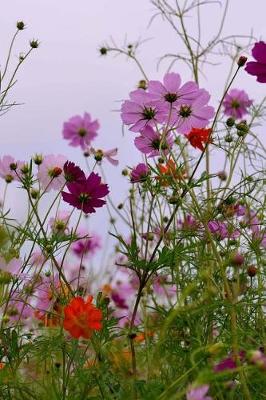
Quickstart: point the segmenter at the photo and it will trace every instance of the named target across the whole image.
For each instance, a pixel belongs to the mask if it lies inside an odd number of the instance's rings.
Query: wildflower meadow
[[[18,160],[12,153],[12,146],[7,154],[0,152],[1,201],[0,206],[0,399],[7,400],[235,400],[266,400],[266,267],[265,134],[266,98],[253,98],[244,83],[266,88],[266,41],[256,27],[245,35],[236,33],[231,23],[231,35],[223,35],[224,22],[230,17],[229,0],[148,0],[151,7],[150,24],[159,19],[161,28],[171,29],[176,38],[172,51],[154,59],[156,77],[147,73],[141,54],[143,47],[149,55],[149,40],[125,41],[120,45],[112,38],[97,38],[100,44],[94,55],[103,63],[117,56],[125,69],[134,66],[140,78],[115,104],[110,104],[111,118],[119,116],[119,128],[113,134],[116,146],[98,146],[98,138],[103,138],[102,123],[90,109],[71,114],[61,122],[61,131],[56,133],[75,155],[75,159],[53,150],[53,142],[47,155],[43,152],[36,135],[35,152],[30,159]],[[34,56],[42,52],[42,38],[30,40],[26,53],[16,54],[16,41],[25,35],[27,23],[18,19],[6,55],[1,52],[0,75],[0,105],[1,117],[8,113],[16,118],[15,107],[25,107],[14,100],[14,86],[20,79],[21,69],[25,75]],[[214,8],[219,10],[215,33],[205,39],[202,15],[211,17]],[[223,90],[210,89],[205,71],[211,68]],[[128,164],[120,165],[120,140],[125,136],[131,139],[125,150]],[[108,179],[110,169],[119,170],[119,179]],[[24,212],[17,218],[13,208],[22,203]],[[131,152],[137,152],[139,162],[131,163]],[[88,96],[97,97],[97,93],[88,91]],[[110,80],[120,79],[110,73]]]

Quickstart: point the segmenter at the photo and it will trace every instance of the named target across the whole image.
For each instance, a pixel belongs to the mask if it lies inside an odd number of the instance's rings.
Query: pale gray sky
[[[96,49],[112,36],[118,44],[123,43],[126,34],[129,41],[134,41],[140,37],[152,39],[141,48],[140,55],[149,78],[161,78],[168,64],[163,64],[159,72],[156,68],[156,60],[167,51],[179,52],[176,38],[170,28],[158,18],[149,29],[148,22],[153,13],[153,8],[149,0],[56,0],[1,0],[0,34],[1,46],[0,58],[2,64],[17,20],[23,20],[27,25],[27,29],[22,33],[15,47],[15,55],[27,49],[28,41],[33,38],[39,39],[41,43],[40,47],[25,64],[18,76],[18,82],[10,98],[23,104],[2,117],[0,122],[1,138],[1,148],[0,155],[11,154],[20,159],[26,159],[36,152],[51,153],[61,153],[82,164],[79,149],[71,148],[61,137],[62,123],[73,115],[88,111],[101,122],[101,133],[95,147],[120,147],[121,167],[136,162],[140,158],[133,145],[134,134],[126,132],[126,137],[122,138],[119,113],[112,112],[120,107],[119,101],[126,98],[141,77],[133,62],[127,62],[122,58],[100,57]],[[241,0],[231,0],[227,21],[224,30],[225,34],[249,34],[253,26],[255,36],[266,40],[266,0],[245,1]],[[216,105],[222,91],[224,80],[228,67],[228,60],[220,60],[221,66],[207,68],[207,78],[201,78],[201,86],[211,91],[213,105]],[[262,98],[266,93],[266,85],[259,85],[254,78],[241,73],[234,86],[243,88],[249,93],[251,98]],[[202,29],[204,37],[213,36],[217,28],[217,19],[221,10],[218,5],[212,5],[204,19]],[[119,201],[120,174],[121,168],[108,167],[108,174],[115,199]],[[174,70],[180,73],[187,80],[190,76],[184,65],[177,64]],[[259,128],[261,138],[265,143],[264,128]]]

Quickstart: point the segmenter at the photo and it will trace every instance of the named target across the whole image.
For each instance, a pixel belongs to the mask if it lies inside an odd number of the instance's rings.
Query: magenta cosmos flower
[[[160,133],[154,131],[153,127],[147,126],[140,132],[140,136],[134,139],[135,145],[139,151],[145,154],[149,157],[154,157],[160,155],[160,149],[166,155],[172,147],[174,142],[174,138],[171,134],[167,134],[164,138]]]
[[[100,236],[95,233],[88,234],[88,232],[81,230],[79,230],[78,235],[79,239],[73,243],[71,247],[72,251],[79,257],[91,257],[95,254],[97,250],[101,248],[101,240]]]
[[[207,105],[210,98],[209,93],[203,89],[199,89],[197,98],[190,102],[183,103],[174,107],[172,111],[171,125],[176,128],[179,133],[183,134],[187,134],[194,128],[204,128],[208,125],[210,120],[214,115],[214,107]]]
[[[227,93],[223,102],[224,110],[224,114],[228,116],[230,116],[236,119],[241,119],[242,117],[248,113],[248,108],[252,105],[253,101],[249,98],[247,94],[244,90],[232,89],[231,89],[229,93]]]
[[[132,184],[133,183],[135,183],[145,181],[150,173],[149,167],[145,164],[143,163],[139,163],[131,172],[130,176]]]
[[[68,203],[74,207],[81,210],[86,214],[96,212],[95,208],[102,207],[106,202],[101,198],[106,196],[109,192],[108,185],[101,182],[101,178],[97,173],[92,172],[89,177],[81,181],[74,182],[68,183],[67,187],[70,193],[62,192],[62,196],[64,201]]]
[[[70,145],[75,147],[79,146],[83,149],[90,145],[92,140],[98,135],[98,130],[100,126],[98,120],[92,120],[90,113],[84,113],[84,116],[74,116],[64,123],[63,128],[63,137],[68,140],[70,140]]]
[[[247,63],[245,69],[248,73],[257,77],[257,81],[261,83],[266,83],[266,43],[262,41],[256,43],[255,44],[252,50],[252,54],[256,61],[252,61]]]
[[[130,130],[134,132],[139,132],[147,126],[154,126],[158,123],[164,122],[167,114],[167,110],[165,106],[163,106],[161,102],[154,100],[154,96],[150,93],[145,92],[143,89],[138,89],[130,93],[130,100],[126,100],[122,105],[121,110],[121,116],[123,123],[127,125],[131,125]]]
[[[187,400],[211,400],[213,399],[209,396],[206,396],[207,393],[209,389],[209,385],[203,385],[196,388],[192,388],[188,391],[186,396]]]
[[[73,163],[74,162],[67,161],[64,165],[63,167],[64,175],[66,182],[69,183],[75,181],[80,181],[85,179],[85,173],[81,170],[82,169]]]
[[[178,103],[180,103],[194,100],[199,94],[199,90],[198,85],[194,82],[190,81],[181,86],[181,78],[179,74],[172,72],[165,75],[163,79],[163,84],[159,81],[149,81],[148,85],[148,89],[149,93],[153,94],[155,99],[162,102],[169,107],[171,105],[175,105]]]
[[[65,156],[61,155],[48,155],[44,157],[39,169],[37,176],[39,181],[42,188],[48,191],[52,189],[57,190],[61,189],[65,183],[65,178],[63,172],[64,165],[67,160]]]
[[[218,239],[216,240],[223,240],[226,238],[235,239],[239,237],[240,233],[238,230],[230,229],[230,227],[225,223],[221,221],[217,221],[213,220],[208,222],[208,228],[213,235]]]

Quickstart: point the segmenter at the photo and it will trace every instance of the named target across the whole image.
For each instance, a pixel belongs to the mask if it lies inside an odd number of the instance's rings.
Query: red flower
[[[86,301],[86,303],[82,297],[77,297],[73,298],[69,304],[64,308],[64,313],[65,317],[63,323],[64,329],[68,331],[72,337],[77,338],[83,337],[87,339],[91,337],[94,330],[100,330],[102,327],[101,321],[102,319],[102,311],[94,306],[92,303],[93,297],[89,295]]]
[[[192,129],[186,136],[190,143],[194,148],[197,148],[203,151],[204,149],[203,143],[204,144],[210,143],[210,136],[212,131],[209,127],[209,129],[197,128],[192,128]]]

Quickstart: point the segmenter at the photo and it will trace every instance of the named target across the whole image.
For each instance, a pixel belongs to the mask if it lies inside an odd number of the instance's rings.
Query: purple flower
[[[160,133],[154,131],[153,127],[147,126],[140,132],[141,136],[135,138],[134,143],[138,150],[145,154],[149,157],[154,157],[160,155],[160,149],[165,154],[167,154],[171,148],[174,142],[173,135],[169,134],[163,137]]]
[[[158,123],[164,122],[167,114],[166,108],[158,101],[154,100],[154,96],[150,93],[145,92],[143,89],[138,89],[130,93],[130,100],[126,100],[122,105],[121,110],[121,116],[123,123],[127,125],[131,125],[130,130],[134,132],[139,132],[147,126],[154,126]]]
[[[238,230],[234,230],[232,233],[231,231],[228,227],[226,223],[219,221],[209,221],[208,223],[208,227],[210,231],[218,240],[222,240],[226,238],[234,239],[238,238],[240,234]]]
[[[179,74],[174,72],[165,74],[162,84],[160,81],[149,81],[148,85],[148,89],[149,93],[153,94],[155,99],[162,102],[168,106],[183,102],[192,101],[198,96],[199,89],[197,84],[191,81],[186,83],[181,87],[181,78]]]
[[[147,165],[143,163],[140,163],[132,170],[130,176],[132,184],[133,183],[144,181],[146,180],[150,172],[150,171]]]
[[[79,257],[83,257],[87,256],[90,257],[94,255],[97,250],[101,248],[101,242],[100,237],[96,234],[94,233],[90,234],[86,234],[86,232],[82,230],[80,230],[77,237],[81,237],[79,240],[75,241],[71,247],[72,251]]]
[[[102,207],[106,202],[100,198],[107,196],[106,195],[109,193],[108,185],[101,183],[101,177],[93,172],[89,176],[89,177],[81,181],[69,183],[67,187],[70,193],[62,192],[62,196],[64,201],[77,208],[81,210],[85,213],[95,213],[95,208]]]
[[[209,385],[203,385],[196,388],[192,388],[186,393],[187,400],[211,400],[213,399],[209,396],[206,397],[206,395],[209,389]]]
[[[245,69],[248,73],[257,77],[257,81],[262,83],[266,83],[266,43],[262,41],[256,43],[255,44],[252,50],[252,54],[256,61],[248,62],[245,68]]]
[[[214,108],[207,105],[210,98],[209,93],[203,89],[198,89],[198,96],[195,100],[186,102],[176,106],[172,109],[171,125],[176,128],[179,133],[183,134],[187,134],[194,128],[205,128],[209,124],[209,120],[214,116]]]
[[[232,355],[222,360],[217,364],[213,367],[214,372],[222,372],[226,370],[229,370],[237,368],[237,364]],[[244,352],[246,351],[240,351],[238,355],[240,362],[244,362],[246,353]]]
[[[80,181],[86,179],[85,174],[81,169],[80,167],[76,166],[73,162],[67,161],[64,165],[64,167],[63,167],[65,179],[67,183]]]
[[[62,188],[65,183],[65,179],[63,173],[63,168],[66,161],[66,157],[62,155],[48,155],[43,158],[42,164],[39,166],[39,170],[37,176],[41,185],[41,187],[47,191],[51,189],[58,190]]]
[[[243,90],[235,89],[231,89],[229,93],[227,93],[223,102],[224,110],[224,114],[228,116],[230,116],[236,119],[240,119],[244,117],[243,116],[247,114],[248,110],[246,109],[252,105],[253,101],[248,97],[247,93]]]
[[[63,137],[68,140],[70,140],[70,145],[75,147],[80,146],[84,149],[91,144],[91,142],[98,134],[97,130],[98,130],[100,126],[97,120],[92,121],[90,114],[85,112],[83,117],[81,116],[74,116],[64,123],[63,128]]]

